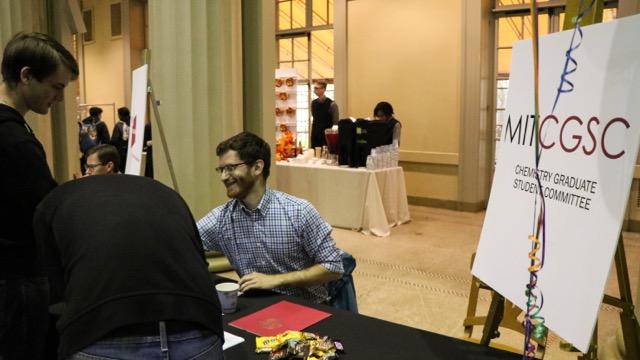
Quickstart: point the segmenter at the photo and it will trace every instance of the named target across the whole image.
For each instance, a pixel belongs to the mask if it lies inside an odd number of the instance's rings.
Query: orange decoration
[[[276,110],[276,116],[281,116],[283,114],[283,110],[279,108],[274,109]]]
[[[283,80],[279,78],[276,78],[275,81],[275,87],[281,87],[283,84]]]
[[[282,92],[278,94],[278,96],[279,100],[283,100],[284,101],[288,100],[288,93],[284,92]]]
[[[295,115],[295,113],[296,109],[292,107],[288,107],[286,110],[286,114],[289,116],[291,116]]]
[[[286,160],[291,157],[295,157],[296,155],[294,150],[295,144],[295,139],[293,133],[290,131],[284,131],[281,138],[277,139],[276,148],[276,160],[280,161],[281,160]],[[285,124],[281,124],[281,130],[283,126],[287,127]]]
[[[286,85],[289,87],[293,87],[295,83],[295,81],[293,77],[291,77],[286,79]]]

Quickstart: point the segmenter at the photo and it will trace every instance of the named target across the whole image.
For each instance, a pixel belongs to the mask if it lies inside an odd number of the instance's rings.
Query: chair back
[[[330,282],[328,286],[329,288],[330,303],[333,307],[353,312],[358,314],[358,309],[356,296],[356,292],[352,274],[356,266],[356,259],[349,253],[341,251],[341,255],[344,269],[343,278]]]

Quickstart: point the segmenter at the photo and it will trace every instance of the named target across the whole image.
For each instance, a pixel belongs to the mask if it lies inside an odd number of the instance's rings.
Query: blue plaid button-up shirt
[[[197,223],[205,249],[223,252],[240,277],[253,272],[268,274],[277,274],[306,269],[316,264],[321,264],[331,272],[343,273],[340,251],[336,246],[335,240],[330,236],[332,228],[322,220],[316,209],[307,201],[273,190],[267,186],[265,194],[257,208],[253,210],[247,209],[238,199],[233,199],[225,204],[214,209]],[[285,287],[273,289],[278,292],[317,302],[327,301],[328,294],[326,289],[322,284],[309,287]]]

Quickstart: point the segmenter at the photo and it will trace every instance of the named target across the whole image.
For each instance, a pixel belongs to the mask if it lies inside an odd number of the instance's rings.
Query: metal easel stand
[[[605,294],[602,302],[621,309],[620,318],[625,348],[626,359],[640,359],[640,326],[635,315],[627,264],[622,233],[620,233],[616,253],[614,258],[615,262],[619,288],[620,298],[616,298],[612,296]],[[581,360],[598,360],[597,352],[598,348],[597,333],[597,323],[596,325],[590,346],[589,351],[582,356],[577,358]]]
[[[153,90],[152,84],[150,78],[148,78],[148,85],[147,90],[149,94],[151,102],[154,112],[156,123],[158,127],[158,131],[160,135],[161,141],[169,170],[171,176],[173,187],[176,192],[180,193],[175,173],[167,143],[164,132],[160,115],[158,108],[158,103],[156,100]]]

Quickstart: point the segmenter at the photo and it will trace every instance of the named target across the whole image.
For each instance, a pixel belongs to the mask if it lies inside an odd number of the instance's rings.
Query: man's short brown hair
[[[85,155],[87,159],[91,155],[96,154],[101,164],[106,164],[111,161],[114,165],[113,172],[117,174],[120,170],[120,157],[118,152],[114,145],[106,144],[102,144],[94,147],[88,150]]]

